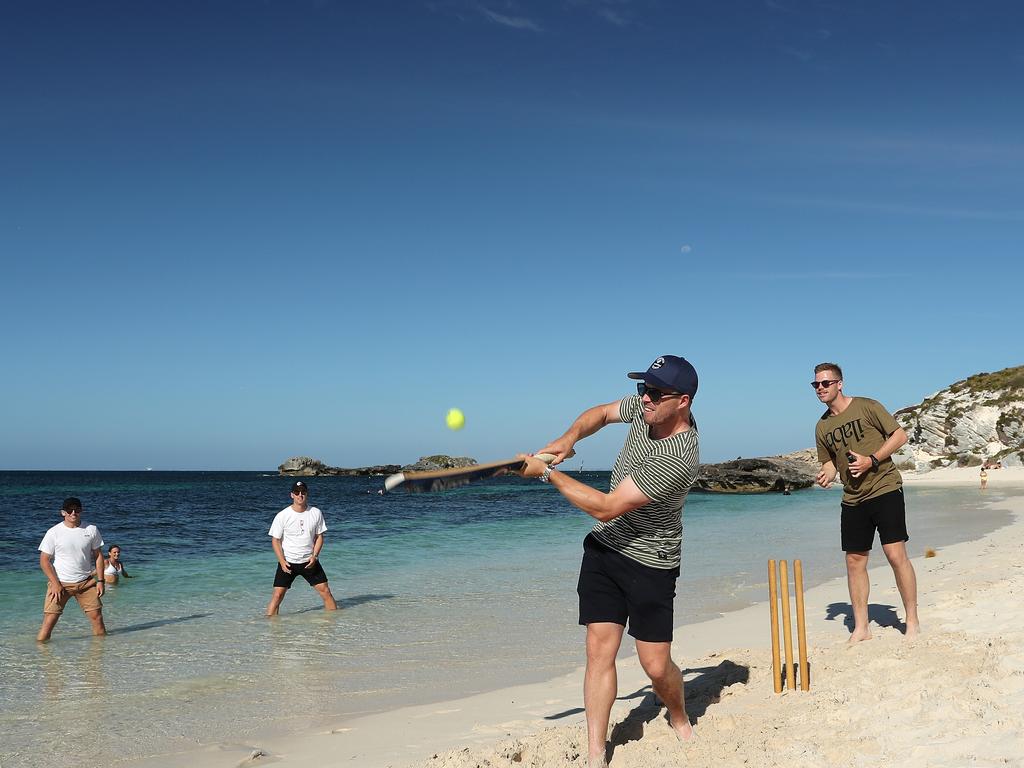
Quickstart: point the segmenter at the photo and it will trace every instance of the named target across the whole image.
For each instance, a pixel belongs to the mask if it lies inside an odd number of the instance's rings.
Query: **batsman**
[[[537,452],[555,455],[551,465],[527,455],[521,474],[553,485],[568,501],[597,520],[584,542],[578,586],[580,624],[586,626],[586,663],[584,697],[588,736],[588,768],[602,768],[608,764],[607,734],[611,709],[617,695],[616,657],[625,630],[634,638],[639,661],[668,712],[670,726],[679,740],[688,741],[694,735],[685,707],[682,673],[671,657],[675,587],[680,571],[683,505],[699,469],[698,430],[690,408],[699,384],[695,368],[683,357],[664,355],[654,360],[646,371],[626,374],[637,381],[637,394],[585,410],[563,435]],[[605,494],[554,468],[572,454],[575,443],[616,422],[629,425],[629,432],[612,470],[609,491]]]

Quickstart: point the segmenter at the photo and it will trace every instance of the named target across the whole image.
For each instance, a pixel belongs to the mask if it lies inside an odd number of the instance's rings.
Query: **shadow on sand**
[[[740,665],[726,659],[714,667],[693,668],[684,670],[684,675],[698,673],[698,677],[685,683],[686,710],[691,722],[696,724],[712,704],[718,703],[725,688],[737,684],[747,684],[749,677],[749,667]],[[631,694],[620,699],[630,699],[641,698],[639,702],[627,716],[613,727],[609,739],[606,758],[609,762],[617,747],[642,738],[645,724],[652,721],[662,713],[663,706],[648,685]]]
[[[884,628],[888,627],[895,628],[904,633],[906,629],[905,622],[900,620],[895,607],[890,605],[868,604],[868,622]],[[836,602],[828,605],[826,609],[826,620],[834,621],[840,616],[844,616],[843,622],[847,629],[852,633],[855,625],[852,606],[847,602]]]
[[[686,710],[692,724],[696,723],[706,712],[709,706],[718,702],[724,689],[735,684],[747,684],[749,677],[749,667],[739,665],[729,660],[724,660],[714,667],[691,668],[682,671],[684,675],[697,674],[696,678],[686,682],[685,687]],[[664,708],[648,684],[632,693],[617,697],[619,701],[639,699],[637,705],[619,722],[613,727],[609,738],[606,758],[609,762],[617,747],[642,738],[645,724],[655,720]],[[583,712],[583,708],[575,708],[547,716],[545,720],[555,720]]]

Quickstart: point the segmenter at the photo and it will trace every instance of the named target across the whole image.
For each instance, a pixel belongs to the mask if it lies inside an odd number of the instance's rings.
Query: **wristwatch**
[[[877,470],[879,467],[879,460],[872,453],[869,457],[873,469]]]
[[[546,483],[550,483],[550,477],[553,470],[552,466],[547,466],[544,470],[542,474],[539,478],[541,482]]]

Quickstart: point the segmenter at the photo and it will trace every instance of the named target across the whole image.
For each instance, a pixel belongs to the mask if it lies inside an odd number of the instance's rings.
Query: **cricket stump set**
[[[792,632],[787,565],[787,561],[781,560],[776,569],[776,560],[768,560],[768,579],[770,603],[771,640],[772,652],[774,693],[781,693],[783,689],[783,681],[780,666],[779,623],[779,606],[780,600],[785,652],[785,673],[786,689],[795,690],[792,639]],[[793,560],[795,587],[799,660],[800,689],[808,692],[810,685],[807,651],[803,587],[803,573],[801,560]]]

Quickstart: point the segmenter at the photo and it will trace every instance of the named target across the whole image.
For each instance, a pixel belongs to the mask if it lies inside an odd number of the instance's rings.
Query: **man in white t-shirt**
[[[82,525],[82,504],[78,498],[70,497],[63,502],[61,512],[64,520],[48,530],[38,548],[40,552],[40,566],[48,581],[43,611],[43,622],[36,639],[41,642],[48,640],[69,599],[73,596],[92,624],[94,635],[106,635],[100,598],[104,591],[102,546],[103,540],[95,525]]]
[[[324,543],[324,533],[327,529],[322,513],[317,507],[308,507],[308,489],[304,481],[296,481],[291,488],[292,504],[276,515],[269,531],[278,563],[275,575],[273,594],[266,611],[267,616],[276,615],[287,591],[296,577],[300,575],[321,595],[326,610],[337,610],[337,605],[329,587],[328,578],[318,558]]]

